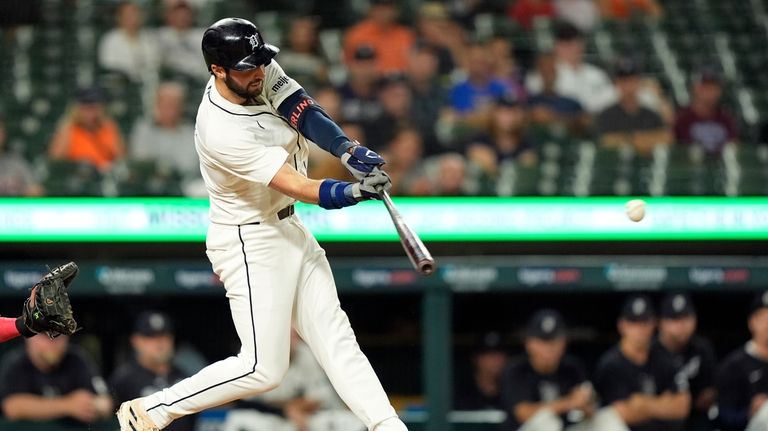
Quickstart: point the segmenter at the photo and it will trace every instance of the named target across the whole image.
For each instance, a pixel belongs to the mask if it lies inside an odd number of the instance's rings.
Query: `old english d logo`
[[[247,38],[253,50],[254,50],[259,46],[259,42],[258,38],[256,34],[255,34],[253,35],[252,35]]]

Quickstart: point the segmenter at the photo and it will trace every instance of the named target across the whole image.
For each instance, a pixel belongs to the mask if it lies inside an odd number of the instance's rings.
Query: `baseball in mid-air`
[[[644,218],[646,210],[646,202],[640,199],[635,199],[627,202],[625,206],[625,211],[629,219],[635,222],[639,222]]]

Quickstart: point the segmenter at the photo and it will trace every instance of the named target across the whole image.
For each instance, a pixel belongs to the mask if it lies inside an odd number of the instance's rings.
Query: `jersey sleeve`
[[[271,141],[271,136],[267,130],[245,130],[237,130],[237,133],[226,137],[218,137],[214,139],[227,139],[215,146],[216,150],[208,150],[208,154],[219,167],[240,178],[267,186],[288,158],[288,153],[282,146],[266,146],[257,143]]]
[[[513,414],[517,404],[528,401],[533,401],[530,395],[531,390],[525,384],[526,380],[522,374],[519,362],[507,368],[503,375],[501,383],[501,397],[504,408],[509,414]]]
[[[296,81],[287,75],[279,64],[274,59],[266,68],[266,73],[264,87],[266,98],[270,101],[273,106],[278,107],[289,96],[302,88]]]
[[[108,395],[108,389],[104,379],[97,373],[95,364],[83,352],[74,349],[73,353],[75,365],[72,368],[78,370],[72,374],[74,389],[84,389],[99,395]]]
[[[700,390],[713,387],[715,383],[716,362],[716,358],[713,347],[708,340],[702,340],[701,345],[701,362],[700,369],[697,380],[697,389]]]
[[[742,372],[740,372],[740,364],[731,357],[722,365],[716,376],[716,387],[718,391],[718,405],[720,413],[719,420],[726,426],[735,426],[746,425],[749,415],[749,409],[750,401],[747,394],[747,384]]]
[[[595,389],[600,399],[602,405],[609,405],[615,402],[627,399],[631,394],[630,389],[622,377],[620,369],[611,362],[605,360],[600,362],[595,373],[594,382]]]

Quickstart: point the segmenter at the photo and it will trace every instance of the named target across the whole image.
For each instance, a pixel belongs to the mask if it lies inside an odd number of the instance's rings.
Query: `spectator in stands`
[[[598,23],[600,18],[600,13],[594,0],[555,0],[555,7],[557,18],[562,21],[567,22],[575,26],[583,33],[590,33]]]
[[[477,136],[471,143],[471,147],[483,146],[491,150],[497,163],[509,160],[517,160],[520,164],[529,166],[537,163],[537,155],[525,135],[526,131],[526,113],[523,105],[509,93],[497,99],[491,115],[488,132]],[[470,160],[483,163],[470,157]]]
[[[424,153],[422,135],[414,128],[402,128],[396,132],[393,138],[381,154],[387,161],[387,172],[392,179],[393,187],[392,193],[396,195],[429,195],[429,184],[426,180],[421,158]]]
[[[416,44],[410,54],[409,66],[407,70],[407,77],[411,92],[411,110],[412,122],[422,136],[426,154],[433,154],[439,152],[435,128],[441,109],[445,102],[447,95],[446,89],[437,77],[439,60],[435,50],[428,45]]]
[[[166,314],[154,311],[146,311],[138,315],[130,341],[135,353],[134,359],[117,367],[110,380],[110,388],[116,404],[148,394],[169,386],[189,376],[174,366],[174,334],[173,323]],[[173,422],[166,430],[171,431],[191,431],[195,429],[196,415],[181,418]]]
[[[210,75],[200,55],[200,44],[204,30],[195,26],[195,12],[191,4],[184,0],[170,0],[165,3],[165,26],[158,30],[156,43],[159,45],[161,66],[168,72],[203,83],[209,79]]]
[[[468,195],[467,186],[467,162],[464,156],[458,153],[446,153],[436,157],[436,172],[433,176],[431,188],[434,195],[445,196],[461,196]]]
[[[639,98],[641,79],[640,72],[637,64],[629,59],[620,59],[614,69],[614,80],[620,101],[601,112],[596,118],[595,126],[602,146],[613,148],[631,144],[640,155],[649,156],[656,145],[662,145],[670,143],[672,139],[671,132],[659,114],[652,110],[643,106]]]
[[[508,362],[508,356],[501,345],[501,336],[496,332],[489,332],[483,336],[480,347],[474,352],[472,359],[473,371],[471,384],[467,387],[459,390],[454,398],[454,408],[458,410],[482,410],[491,409],[500,410],[504,409],[501,398],[501,380],[503,372]]]
[[[410,88],[404,75],[394,74],[382,78],[379,85],[379,99],[383,110],[381,115],[368,126],[365,131],[367,138],[366,146],[375,151],[382,150],[393,137],[398,129],[412,125],[413,120]]]
[[[555,55],[557,63],[557,79],[555,88],[558,94],[575,99],[590,113],[600,112],[615,100],[615,92],[608,75],[601,69],[584,61],[585,43],[582,33],[570,23],[558,23],[555,32]],[[534,72],[526,78],[526,88],[530,94],[539,94],[544,87],[542,78],[539,74]]]
[[[509,38],[502,36],[493,36],[488,43],[494,77],[504,82],[510,93],[519,100],[524,100],[526,96],[525,89],[523,85],[514,54],[514,49]]]
[[[89,163],[103,172],[108,170],[113,162],[123,157],[125,153],[123,139],[115,122],[109,117],[104,108],[105,98],[102,92],[94,87],[78,91],[75,105],[64,118],[53,137],[49,150],[49,156],[54,159],[61,159]]]
[[[719,155],[725,145],[738,139],[738,133],[735,119],[721,106],[722,89],[723,83],[721,74],[717,69],[707,67],[699,71],[695,77],[692,92],[692,100],[690,105],[678,111],[674,126],[675,138],[677,143],[685,145],[699,145],[708,155]]]
[[[697,323],[696,311],[690,297],[684,293],[673,293],[665,296],[661,304],[660,315],[659,334],[652,348],[661,350],[671,355],[675,366],[688,380],[692,399],[692,409],[687,421],[686,429],[692,431],[714,430],[708,418],[708,412],[714,405],[716,398],[716,392],[714,388],[714,376],[716,364],[714,350],[709,340],[695,334]]]
[[[558,94],[556,90],[557,70],[555,58],[552,54],[545,53],[538,56],[537,63],[537,71],[542,81],[542,92],[530,95],[528,99],[528,107],[530,111],[530,118],[533,124],[545,127],[555,134],[562,134],[562,131],[568,131],[574,135],[582,134],[590,122],[590,118],[578,101],[572,98]]]
[[[508,10],[509,17],[515,21],[526,30],[531,30],[535,19],[540,17],[551,18],[555,17],[555,7],[552,0],[516,0],[510,6]]]
[[[463,57],[464,45],[464,31],[458,24],[451,20],[447,7],[442,3],[434,1],[429,1],[422,4],[419,9],[416,26],[416,42],[423,47],[428,47],[436,55],[438,62],[437,72],[439,76],[447,76],[452,73],[456,63]]]
[[[381,115],[382,111],[377,92],[380,75],[376,67],[376,52],[371,46],[362,45],[355,48],[352,59],[348,62],[348,78],[345,84],[338,90],[342,100],[341,109],[341,118],[345,121],[359,123],[365,126]]]
[[[356,50],[362,45],[371,46],[377,54],[376,63],[378,71],[382,73],[402,72],[406,69],[408,61],[408,53],[414,41],[414,35],[408,28],[397,23],[398,9],[396,0],[372,0],[366,19],[349,29],[345,36],[344,45],[345,57],[349,63],[354,58]]]
[[[143,22],[142,11],[137,3],[130,1],[123,1],[118,4],[116,12],[117,27],[106,33],[100,42],[98,54],[99,64],[103,69],[113,72],[119,72],[132,81],[137,83],[154,81],[160,62],[160,56],[158,40],[142,28]]]
[[[525,335],[525,354],[512,359],[502,378],[503,405],[508,414],[504,429],[510,431],[521,429],[528,431],[539,431],[562,430],[564,426],[579,422],[594,412],[594,395],[583,365],[577,358],[566,355],[566,328],[560,313],[550,309],[544,309],[535,313],[528,322]]]
[[[634,16],[649,16],[655,18],[659,18],[662,14],[662,10],[656,0],[599,0],[600,9],[603,17],[607,19],[620,20],[626,20]]]
[[[103,379],[96,373],[94,365],[83,350],[69,344],[69,336],[62,336],[52,339],[46,336],[38,336],[25,339],[25,348],[11,353],[4,360],[4,374],[0,380],[2,388],[0,394],[4,416],[9,420],[51,421],[60,426],[74,426],[93,423],[105,419],[113,414],[112,403]]]
[[[39,196],[43,194],[43,190],[33,175],[31,167],[27,161],[17,155],[12,153],[6,146],[6,142],[7,138],[4,119],[0,113],[0,196]]]
[[[507,83],[493,76],[491,54],[487,43],[475,42],[468,47],[464,68],[466,78],[455,83],[449,91],[448,100],[449,106],[442,111],[438,124],[438,135],[441,145],[463,151],[463,148],[455,148],[457,143],[465,142],[467,138],[473,136],[486,127],[496,99],[511,91]]]
[[[756,295],[752,302],[748,320],[748,324],[752,337],[744,346],[731,353],[723,362],[718,372],[716,385],[718,392],[719,421],[721,431],[757,430],[768,426],[768,370],[768,290]]]
[[[192,189],[199,188],[202,179],[199,166],[199,161],[194,144],[194,126],[183,118],[185,91],[184,87],[179,84],[171,82],[165,82],[159,86],[156,95],[154,110],[151,118],[144,118],[139,120],[134,127],[131,135],[129,151],[129,157],[134,160],[151,161],[163,166],[171,168],[183,176],[185,184],[189,189],[191,195],[200,195],[199,191],[195,193]],[[202,195],[206,195],[203,189]]]
[[[655,325],[655,312],[649,298],[643,295],[630,295],[624,303],[618,322],[618,328],[621,338],[618,345],[604,354],[598,363],[594,381],[596,390],[603,406],[610,407],[609,411],[615,412],[631,431],[658,431],[676,429],[687,416],[690,410],[690,396],[685,377],[678,374],[670,356],[651,347]]]
[[[287,421],[291,423],[297,431],[305,431],[323,429],[340,429],[361,430],[365,428],[346,408],[330,383],[325,373],[307,345],[300,339],[296,331],[292,331],[290,345],[290,362],[286,373],[281,383],[277,388],[259,395],[254,399],[281,411]],[[336,421],[336,427],[327,425]],[[321,422],[326,424],[323,428],[319,426]],[[351,422],[352,426],[342,424]]]
[[[287,75],[302,83],[303,87],[311,94],[320,86],[328,83],[327,64],[320,51],[317,20],[308,16],[303,16],[292,19],[287,39],[287,46],[280,51],[280,64]]]

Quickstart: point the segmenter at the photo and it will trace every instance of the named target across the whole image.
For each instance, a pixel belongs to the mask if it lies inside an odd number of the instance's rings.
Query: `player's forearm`
[[[542,409],[546,408],[559,415],[566,412],[571,409],[571,404],[567,398],[561,398],[551,402],[544,403],[522,402],[516,405],[514,409],[514,413],[516,418],[519,423],[523,423],[527,421]]]
[[[612,405],[623,421],[628,425],[632,425],[644,423],[651,419],[646,410],[639,408],[636,402],[633,404],[626,400],[614,402]]]
[[[686,418],[690,410],[691,397],[688,392],[674,394],[666,393],[657,397],[652,397],[649,401],[650,412],[653,418],[663,420],[680,420]]]
[[[284,117],[306,137],[315,143],[321,148],[339,157],[352,145],[349,139],[341,129],[304,90],[300,89],[286,98],[280,105],[277,111]]]
[[[18,318],[12,318],[0,317],[0,342],[4,342],[9,340],[15,338],[21,334],[21,333],[18,327]]]
[[[273,178],[269,185],[272,188],[286,195],[305,203],[317,204],[319,199],[319,193],[321,181],[308,178],[300,174],[289,164],[284,164]]]
[[[65,399],[61,397],[53,398],[47,398],[30,394],[17,394],[8,396],[4,401],[2,405],[4,413],[7,419],[12,420],[50,420],[65,417],[69,415]]]

